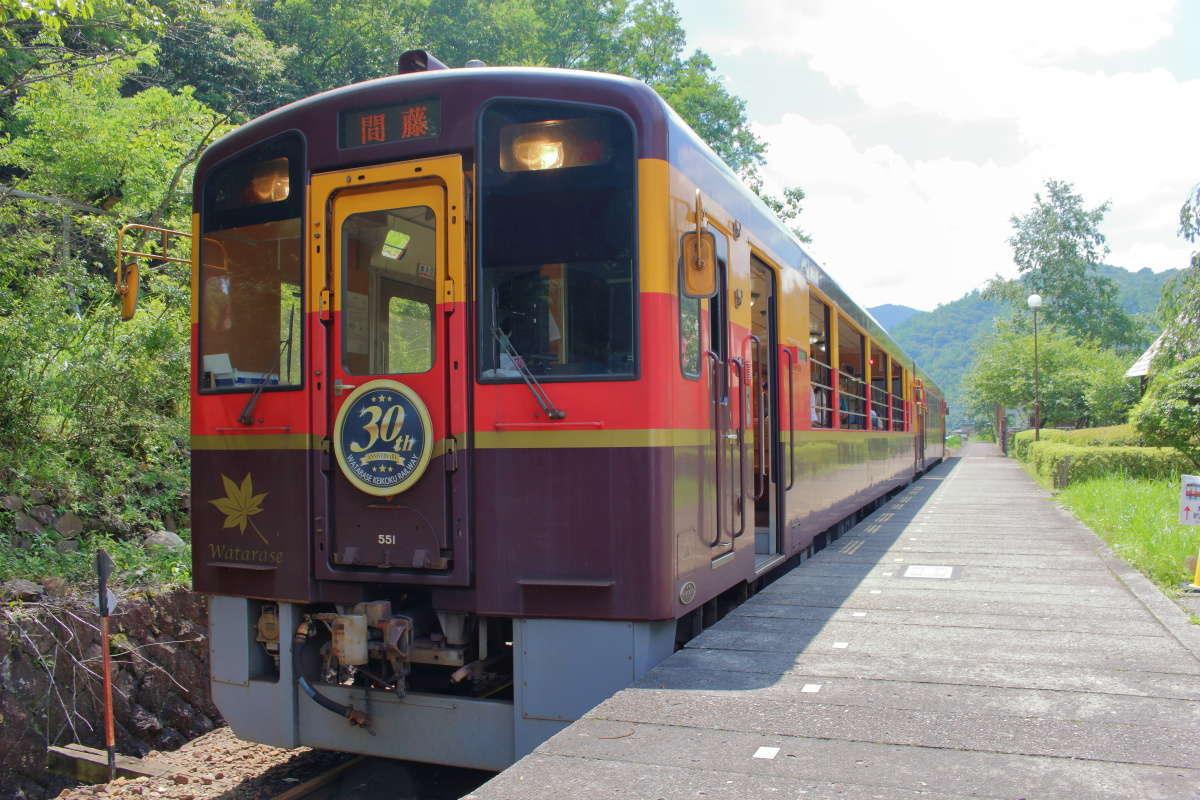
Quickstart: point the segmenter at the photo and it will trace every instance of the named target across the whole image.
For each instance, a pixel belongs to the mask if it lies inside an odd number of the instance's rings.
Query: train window
[[[832,427],[832,391],[833,384],[830,352],[830,307],[810,294],[810,357],[811,379],[810,402],[810,420],[813,427],[826,428]]]
[[[364,375],[420,373],[432,368],[434,357],[434,267],[436,255],[436,231],[433,211],[425,206],[357,213],[347,217],[342,228],[342,357],[347,374]]]
[[[684,297],[681,291],[679,299],[680,345],[681,366],[684,375],[689,378],[698,378],[700,373],[701,330],[700,299]]]
[[[888,406],[887,377],[890,357],[872,341],[869,346],[870,357],[868,363],[870,374],[869,401],[869,425],[871,430],[887,430]]]
[[[615,112],[568,104],[507,101],[490,104],[483,113],[481,132],[478,293],[480,379],[489,382],[521,381],[521,364],[540,379],[629,378],[635,374],[635,223],[633,130],[626,119]],[[568,157],[539,156],[528,137],[556,132],[601,142],[572,150]],[[520,365],[499,344],[505,337],[519,355]],[[510,151],[518,144],[522,145],[517,156]]]
[[[851,429],[865,429],[867,425],[866,390],[864,364],[865,366],[865,337],[860,333],[844,318],[838,315],[838,408],[841,427]]]
[[[903,388],[904,384],[904,369],[893,361],[891,393],[892,417],[892,431],[902,431],[906,430],[905,408]]]
[[[292,191],[300,182],[302,146],[297,137],[286,136],[269,141],[213,172],[203,188],[199,278],[199,391],[249,391],[257,386],[296,387],[302,384],[303,276],[301,240],[301,192]]]

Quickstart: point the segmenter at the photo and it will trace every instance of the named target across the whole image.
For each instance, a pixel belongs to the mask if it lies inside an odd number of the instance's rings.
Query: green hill
[[[977,289],[957,300],[941,305],[928,313],[903,306],[887,305],[868,309],[885,327],[896,341],[945,390],[952,427],[961,423],[963,407],[961,383],[983,339],[992,329],[994,319],[1005,311],[999,302],[985,300]],[[1165,283],[1180,270],[1171,270],[1155,273],[1146,267],[1136,272],[1102,264],[1097,271],[1117,284],[1120,301],[1126,312],[1136,316],[1152,328],[1156,329],[1153,316]],[[897,315],[895,309],[903,309],[913,313]],[[884,318],[900,321],[889,325]]]
[[[918,309],[902,305],[886,304],[868,309],[874,318],[889,332],[913,315],[927,313]]]

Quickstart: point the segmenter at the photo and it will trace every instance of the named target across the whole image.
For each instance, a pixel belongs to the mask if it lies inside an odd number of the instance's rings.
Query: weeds
[[[1191,577],[1185,567],[1185,557],[1196,555],[1200,544],[1200,527],[1178,524],[1179,483],[1172,480],[1138,480],[1115,476],[1107,476],[1072,485],[1058,493],[1058,498],[1080,519],[1105,540],[1117,555],[1145,574],[1161,588],[1174,592],[1180,582]]]

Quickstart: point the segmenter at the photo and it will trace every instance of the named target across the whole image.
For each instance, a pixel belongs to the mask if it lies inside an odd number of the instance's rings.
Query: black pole
[[[1037,310],[1035,306],[1033,312],[1034,348],[1034,387],[1035,393],[1034,416],[1035,441],[1040,441],[1041,414],[1040,403],[1039,371],[1038,358]]]

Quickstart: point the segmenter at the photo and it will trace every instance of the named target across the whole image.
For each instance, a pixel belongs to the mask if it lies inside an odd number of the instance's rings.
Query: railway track
[[[340,764],[275,796],[270,800],[341,800],[348,797],[357,800],[455,800],[472,791],[491,777],[492,773],[435,765],[421,764],[374,757],[359,756]]]

